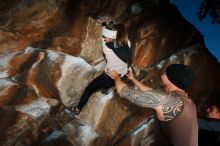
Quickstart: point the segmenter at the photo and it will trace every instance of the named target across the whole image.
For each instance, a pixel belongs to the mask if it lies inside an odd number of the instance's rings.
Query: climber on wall
[[[120,73],[120,77],[126,77],[124,76],[127,72],[128,68],[128,64],[130,63],[131,59],[131,55],[130,42],[128,39],[128,35],[124,25],[122,24],[115,24],[112,22],[107,25],[102,27],[102,45],[104,56],[106,60],[107,64],[103,73],[97,77],[91,82],[89,84],[85,89],[77,105],[72,108],[72,111],[77,115],[79,115],[82,109],[88,101],[88,100],[92,93],[100,89],[105,90],[109,89],[110,87],[114,86],[114,80],[109,77],[106,73],[107,70],[115,70],[119,75]],[[107,23],[101,23],[104,25]]]
[[[192,70],[188,66],[181,64],[172,64],[166,68],[166,72],[161,76],[161,80],[164,86],[164,90],[158,89],[159,90],[154,90],[135,79],[133,73],[129,72],[127,76],[140,90],[128,87],[120,78],[120,75],[116,72],[112,70],[107,73],[115,82],[116,89],[120,96],[125,98],[137,105],[147,108],[151,108],[155,110],[157,119],[158,127],[160,131],[160,135],[156,138],[155,145],[159,146],[163,145],[164,146],[170,145],[175,146],[198,146],[198,133],[197,116],[196,109],[195,105],[186,92],[187,87],[190,84],[194,77]]]

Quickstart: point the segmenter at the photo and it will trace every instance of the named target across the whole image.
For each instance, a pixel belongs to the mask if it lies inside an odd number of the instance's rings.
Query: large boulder
[[[155,126],[151,117],[153,113],[151,109],[143,109],[119,97],[112,87],[109,91],[109,95],[105,95],[98,91],[94,93],[78,118],[74,117],[65,107],[72,106],[77,103],[84,89],[90,81],[102,72],[106,63],[102,53],[101,44],[101,27],[100,19],[109,18],[117,22],[124,23],[128,31],[131,42],[132,58],[131,64],[138,79],[144,83],[154,88],[160,88],[160,76],[168,65],[174,63],[182,63],[191,66],[195,72],[196,78],[189,90],[193,99],[198,106],[205,95],[209,96],[212,91],[220,90],[220,64],[209,52],[204,43],[203,36],[195,27],[182,17],[176,6],[164,0],[141,1],[137,0],[68,0],[23,0],[17,1],[9,0],[0,2],[0,101],[0,124],[0,145],[17,146],[37,145],[42,146],[57,145],[85,145],[89,146],[96,145],[144,145],[152,143],[154,139],[151,134]]]

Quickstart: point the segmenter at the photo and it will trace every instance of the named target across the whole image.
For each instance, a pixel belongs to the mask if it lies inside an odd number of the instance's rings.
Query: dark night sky
[[[220,24],[211,24],[211,18],[210,16],[206,16],[204,20],[202,21],[201,22],[197,16],[198,9],[199,11],[200,4],[202,0],[170,0],[170,2],[176,5],[183,16],[199,30],[204,36],[204,38],[206,46],[209,50],[218,60],[219,63],[220,61]]]

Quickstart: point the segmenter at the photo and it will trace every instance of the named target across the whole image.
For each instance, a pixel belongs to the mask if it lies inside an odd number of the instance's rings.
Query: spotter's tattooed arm
[[[169,121],[175,118],[176,117],[182,112],[183,108],[183,102],[181,98],[178,94],[172,93],[169,94],[160,90],[152,90],[152,88],[148,87],[143,87],[146,85],[140,85],[143,84],[139,82],[138,86],[137,86],[140,90],[128,87],[127,85],[118,78],[116,74],[112,73],[110,75],[115,81],[115,85],[116,89],[120,96],[127,99],[137,105],[143,107],[155,109],[157,116],[158,119],[162,121]],[[138,87],[142,87],[141,89]]]

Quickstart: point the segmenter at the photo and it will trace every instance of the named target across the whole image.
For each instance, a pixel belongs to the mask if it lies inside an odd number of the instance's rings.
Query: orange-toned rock
[[[13,97],[16,97],[19,89],[19,85],[13,81],[8,79],[9,80],[5,79],[0,79],[0,91],[1,89],[0,95],[1,99],[0,97],[0,106],[9,105],[14,102],[12,101],[14,100]]]
[[[149,1],[109,0],[61,0],[27,0],[15,1],[9,0],[0,2],[0,100],[0,123],[0,145],[16,146],[35,145],[52,145],[57,146],[61,144],[90,146],[95,145],[130,145],[134,146],[149,143],[154,138],[149,137],[149,128],[148,117],[153,114],[152,110],[140,108],[121,98],[114,92],[114,88],[110,88],[108,96],[98,91],[91,96],[89,101],[82,111],[80,116],[81,120],[76,120],[68,111],[64,110],[64,106],[71,106],[77,103],[84,89],[90,81],[102,72],[106,63],[102,53],[101,44],[101,25],[98,19],[108,17],[117,22],[123,22],[127,28],[132,45],[132,66],[139,80],[154,88],[160,87],[160,76],[164,71],[165,67],[172,63],[183,63],[192,67],[196,74],[196,78],[190,90],[194,99],[198,105],[204,92],[207,97],[211,91],[220,89],[220,64],[207,50],[202,36],[198,30],[182,17],[177,8],[168,1],[161,1],[153,0]]]

